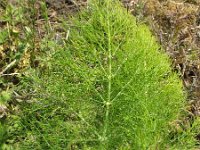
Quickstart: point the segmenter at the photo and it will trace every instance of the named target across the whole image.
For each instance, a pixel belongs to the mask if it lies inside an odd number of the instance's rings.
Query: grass
[[[13,116],[7,124],[7,139],[2,139],[11,145],[15,149],[103,149],[107,150],[118,149],[165,149],[169,148],[176,149],[184,148],[189,149],[195,147],[196,142],[194,138],[198,121],[193,124],[194,126],[178,133],[176,131],[172,134],[171,128],[177,126],[176,121],[180,116],[180,112],[184,109],[185,103],[185,96],[181,82],[177,75],[171,71],[169,58],[164,53],[152,35],[148,28],[144,25],[136,23],[136,19],[119,4],[119,2],[108,0],[104,1],[92,0],[87,9],[83,11],[68,22],[63,21],[63,29],[67,34],[66,39],[62,41],[60,45],[55,42],[50,41],[51,47],[44,45],[44,49],[48,47],[51,49],[51,56],[43,69],[30,69],[27,75],[21,83],[22,88],[36,91],[31,103],[22,103],[20,108],[19,117]],[[47,15],[44,13],[46,24],[48,35],[50,31]],[[0,131],[1,135],[6,133]],[[36,46],[32,44],[32,49]],[[2,125],[1,129],[6,126]],[[187,144],[183,143],[187,140]]]

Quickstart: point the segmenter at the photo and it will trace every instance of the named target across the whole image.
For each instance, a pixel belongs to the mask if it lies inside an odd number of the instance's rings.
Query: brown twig
[[[2,69],[4,70],[0,72],[1,77],[8,69],[9,69],[16,64],[17,60],[16,62],[16,59],[14,60],[9,64],[7,65],[5,69]]]

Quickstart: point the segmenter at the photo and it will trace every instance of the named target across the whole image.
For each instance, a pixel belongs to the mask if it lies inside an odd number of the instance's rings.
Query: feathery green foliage
[[[118,2],[110,0],[92,0],[88,8],[73,19],[69,31],[69,39],[65,41],[64,48],[55,47],[55,52],[50,61],[51,64],[46,72],[40,74],[35,85],[38,95],[37,100],[30,106],[25,106],[21,122],[24,131],[20,144],[21,149],[60,149],[64,148],[69,149],[103,149],[107,150],[118,149],[160,149],[170,142],[168,141],[169,124],[177,118],[180,110],[184,104],[184,95],[182,89],[182,85],[176,74],[171,71],[169,60],[167,56],[162,52],[148,28],[144,25],[137,25],[134,17],[125,10]]]

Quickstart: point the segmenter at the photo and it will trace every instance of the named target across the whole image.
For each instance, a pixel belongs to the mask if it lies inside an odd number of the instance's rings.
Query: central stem
[[[103,141],[104,149],[107,148],[107,143],[108,139],[107,135],[109,123],[110,106],[111,104],[111,94],[112,78],[112,58],[111,41],[110,25],[109,18],[109,12],[108,12],[107,17],[107,25],[108,29],[107,32],[108,38],[107,36],[108,40],[107,38],[108,44],[108,85],[107,89],[108,87],[107,100],[105,102],[105,108],[106,106],[105,114],[105,118],[103,134]],[[107,7],[107,12],[108,10],[109,11],[108,9]],[[109,5],[108,3],[107,6]]]

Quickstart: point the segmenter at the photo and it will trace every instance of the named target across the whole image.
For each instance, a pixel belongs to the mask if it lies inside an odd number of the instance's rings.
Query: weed
[[[72,24],[64,23],[69,32],[69,37],[64,42],[64,48],[55,44],[55,51],[52,55],[48,69],[33,76],[34,81],[33,86],[37,92],[37,96],[32,104],[24,104],[22,111],[20,125],[22,128],[18,132],[18,139],[14,145],[23,149],[60,149],[64,148],[69,149],[162,149],[170,146],[171,142],[168,137],[170,123],[177,119],[181,108],[184,108],[184,97],[182,85],[176,74],[171,71],[169,59],[162,51],[152,35],[148,28],[144,25],[137,25],[135,18],[124,9],[118,2],[110,0],[102,1],[92,0],[87,10],[82,12],[71,20]]]

